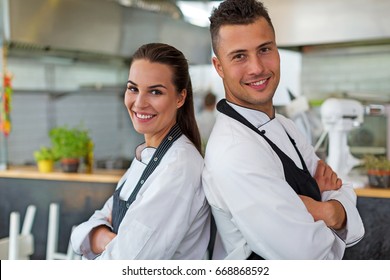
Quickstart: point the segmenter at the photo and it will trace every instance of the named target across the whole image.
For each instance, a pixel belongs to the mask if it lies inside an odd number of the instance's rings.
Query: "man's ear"
[[[218,74],[221,78],[224,78],[224,75],[222,66],[218,58],[217,57],[213,57],[212,60],[213,65]]]
[[[185,89],[183,89],[178,96],[177,101],[177,108],[178,110],[181,106],[182,107],[185,102],[187,94],[187,90]]]

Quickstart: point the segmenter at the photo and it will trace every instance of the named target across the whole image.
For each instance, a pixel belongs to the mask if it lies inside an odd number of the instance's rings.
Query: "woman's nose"
[[[147,95],[143,93],[139,92],[136,96],[135,98],[134,105],[139,108],[141,108],[147,106],[148,102],[147,99]]]

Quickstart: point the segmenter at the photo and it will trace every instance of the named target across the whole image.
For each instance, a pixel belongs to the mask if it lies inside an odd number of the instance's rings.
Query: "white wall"
[[[277,36],[276,40],[279,46],[302,46],[361,41],[389,38],[390,34],[390,19],[388,12],[390,9],[390,1],[385,0],[296,0],[262,0],[269,11]]]
[[[344,93],[351,97],[390,102],[390,45],[376,46],[354,47],[333,49],[329,48],[307,48],[303,54],[302,83],[302,92],[310,99],[322,99],[332,95]]]
[[[135,147],[144,140],[142,136],[138,135],[133,128],[126,109],[122,102],[128,73],[128,66],[94,64],[71,62],[64,60],[36,60],[23,58],[8,58],[8,68],[14,75],[13,84],[14,92],[13,96],[11,117],[12,121],[12,130],[8,140],[8,160],[10,164],[23,164],[27,162],[34,162],[33,151],[37,149],[42,145],[50,145],[48,134],[49,130],[56,125],[67,125],[71,127],[82,124],[88,129],[95,144],[95,159],[122,157],[132,159]],[[124,87],[109,91],[76,91],[80,86],[91,85],[120,85]],[[62,91],[65,95],[59,95]]]

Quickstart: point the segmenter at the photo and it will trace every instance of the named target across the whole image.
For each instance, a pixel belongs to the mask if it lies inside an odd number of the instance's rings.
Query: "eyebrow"
[[[234,50],[227,54],[228,57],[230,57],[240,53],[247,52],[247,50],[243,49],[237,49],[239,50]]]
[[[270,41],[266,42],[258,46],[257,49],[261,49],[262,48],[270,45],[274,45],[276,43],[273,41]]]
[[[234,56],[235,54],[244,53],[248,51],[249,50],[243,49],[237,49],[239,50],[234,50],[229,53],[228,52],[228,56]],[[267,42],[266,42],[256,47],[257,50],[262,48],[266,46],[274,44],[274,42],[273,41],[269,41]]]
[[[157,88],[161,87],[167,89],[166,86],[165,86],[161,84],[157,84],[155,85],[150,86],[147,88],[154,89],[152,88]],[[136,83],[130,80],[129,79],[127,83],[130,83],[135,86],[138,86]]]

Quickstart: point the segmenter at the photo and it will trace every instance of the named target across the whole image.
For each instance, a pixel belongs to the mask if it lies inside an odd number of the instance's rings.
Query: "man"
[[[356,206],[356,196],[352,187],[342,183],[330,167],[315,155],[314,150],[290,120],[275,113],[272,100],[279,82],[280,70],[280,62],[273,25],[263,4],[255,0],[226,0],[210,16],[210,29],[214,53],[213,64],[224,84],[226,100],[222,100],[217,104],[218,116],[207,145],[203,175],[203,183],[207,198],[211,206],[218,231],[214,253],[214,258],[238,259],[342,259],[346,247],[351,246],[360,241],[364,234],[364,227]]]

